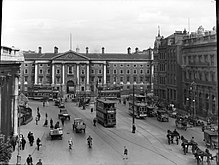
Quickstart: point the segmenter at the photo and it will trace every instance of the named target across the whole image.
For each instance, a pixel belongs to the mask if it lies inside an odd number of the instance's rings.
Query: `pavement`
[[[27,124],[20,127],[20,135],[21,133],[24,137],[26,141],[25,149],[23,150],[18,151],[18,144],[16,147],[15,151],[12,154],[12,156],[9,162],[9,164],[17,164],[17,156],[19,151],[19,153],[21,157],[21,163],[19,163],[23,165],[26,164],[26,159],[30,153],[33,159],[33,163],[36,164],[38,161],[40,157],[38,155],[36,158],[35,154],[37,150],[36,141],[37,138],[40,138],[42,142],[42,140],[45,134],[46,128],[45,126],[45,129],[40,128],[39,130],[39,127],[43,127],[43,126],[45,119],[45,114],[43,111],[40,111],[41,117],[39,123],[38,121],[38,125],[36,125],[35,119],[37,112],[36,114],[36,109],[38,105],[33,102],[29,105],[32,109],[33,120],[31,121]],[[33,133],[34,137],[34,142],[33,146],[30,146],[27,136],[29,131],[30,131]],[[42,107],[38,107],[41,109],[39,110],[42,110]],[[41,148],[43,145],[42,143],[42,145]]]

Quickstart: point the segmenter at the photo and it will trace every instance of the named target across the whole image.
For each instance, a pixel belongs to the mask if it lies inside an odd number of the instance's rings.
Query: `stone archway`
[[[67,94],[75,94],[75,89],[76,91],[75,87],[75,85],[74,81],[70,80],[67,82]]]

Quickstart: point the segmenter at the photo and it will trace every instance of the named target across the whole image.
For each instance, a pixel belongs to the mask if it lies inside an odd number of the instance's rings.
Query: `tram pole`
[[[136,130],[135,124],[135,120],[134,107],[134,101],[135,103],[134,96],[134,82],[133,84],[133,106],[132,104],[133,115],[132,128],[132,133],[135,133],[135,128]]]

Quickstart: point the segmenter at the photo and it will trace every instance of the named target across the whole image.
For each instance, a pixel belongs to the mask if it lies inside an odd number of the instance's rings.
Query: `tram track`
[[[108,144],[109,143],[109,137],[114,141],[115,141],[122,146],[120,147],[117,146],[119,145],[109,145],[112,149],[116,151],[120,156],[122,156],[121,152],[117,151],[120,150],[124,146],[120,144],[120,143],[115,136],[118,137],[123,140],[133,144],[137,146],[147,150],[159,156],[164,158],[174,164],[177,165],[177,163],[167,157],[159,152],[156,147],[154,147],[152,143],[148,140],[151,144],[155,150],[152,149],[148,147],[141,145],[143,144],[138,144],[136,141],[136,139],[131,140],[126,138],[115,132],[116,128],[115,130],[107,129],[102,129],[101,127],[97,127],[97,126],[94,128],[89,125],[93,125],[92,119],[91,121],[86,115],[85,115],[79,111],[80,115],[80,116],[74,112],[70,111],[77,117],[81,117],[82,116],[85,121],[85,123],[90,123],[86,125],[97,135],[104,141]],[[147,137],[140,132],[138,131],[143,137],[147,139]],[[124,120],[123,120],[126,124],[128,122]],[[154,135],[151,134],[151,135],[157,139]],[[90,115],[88,116],[92,117],[94,116]],[[106,133],[109,132],[111,133]],[[111,135],[113,134],[114,136]],[[145,131],[147,131],[146,129]],[[108,140],[106,140],[107,138]]]

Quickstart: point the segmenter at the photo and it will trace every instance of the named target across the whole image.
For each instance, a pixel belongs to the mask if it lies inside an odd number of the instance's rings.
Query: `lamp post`
[[[20,149],[20,109],[18,105],[18,148],[17,161],[16,165],[20,165],[21,164],[21,160]]]
[[[135,125],[135,121],[134,108],[134,89],[135,91],[134,86],[134,82],[133,84],[133,104],[132,102],[133,106],[132,104],[133,115],[132,126],[132,133],[135,133],[135,129],[136,129]]]
[[[197,84],[193,81],[191,84],[191,88],[193,96],[193,100],[192,98],[193,104],[193,117],[196,117],[196,110],[195,107],[196,109],[195,105],[196,103],[194,102],[196,102],[195,98],[196,92],[195,94],[196,90],[196,86]]]

